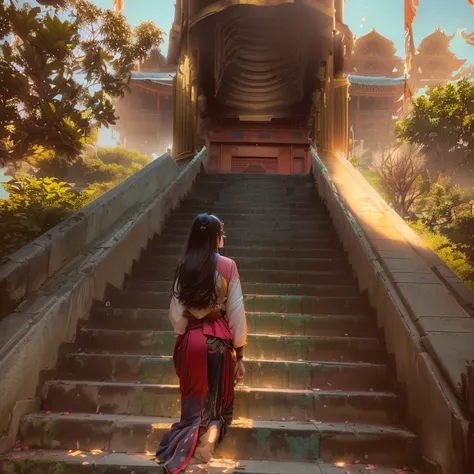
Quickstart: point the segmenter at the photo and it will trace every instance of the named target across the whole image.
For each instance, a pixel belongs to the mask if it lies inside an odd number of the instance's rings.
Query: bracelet
[[[239,361],[243,360],[243,355],[238,355],[237,357],[237,361]]]

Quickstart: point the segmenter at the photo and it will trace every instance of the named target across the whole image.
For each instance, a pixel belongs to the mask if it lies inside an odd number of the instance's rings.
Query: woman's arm
[[[171,302],[169,312],[169,319],[173,326],[175,333],[180,335],[185,333],[188,321],[183,315],[186,308],[173,296]]]
[[[247,342],[247,324],[240,278],[238,272],[235,262],[232,262],[231,276],[229,282],[226,309],[226,315],[233,340],[233,345],[236,350],[238,359],[243,357],[243,349]]]

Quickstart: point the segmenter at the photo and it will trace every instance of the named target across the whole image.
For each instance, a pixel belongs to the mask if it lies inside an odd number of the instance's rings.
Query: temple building
[[[403,94],[404,86],[404,66],[402,58],[396,56],[396,49],[393,42],[384,37],[373,29],[367,34],[356,39],[353,51],[346,59],[345,71],[349,74],[350,90],[349,117],[350,135],[354,142],[374,151],[382,149],[393,141],[394,122],[401,117],[402,105],[400,99]]]
[[[309,146],[314,143],[321,153],[348,153],[348,82],[344,72],[344,53],[351,50],[353,35],[343,21],[343,0],[317,0],[296,2],[257,0],[235,0],[231,2],[217,2],[213,0],[177,1],[175,19],[170,36],[169,62],[176,65],[173,155],[176,160],[189,160],[202,145],[206,144],[211,169],[228,172],[271,173],[300,173],[310,170]]]
[[[130,86],[132,92],[126,93],[124,98],[118,101],[116,108],[116,112],[119,119],[113,129],[120,134],[119,143],[124,146],[138,150],[142,153],[150,155],[154,153],[159,155],[165,152],[172,142],[172,136],[174,97],[173,83],[176,68],[169,65],[164,57],[158,50],[154,50],[146,60],[137,66],[135,71],[133,71]]]
[[[413,59],[412,68],[410,75],[410,84],[414,90],[437,86],[445,83],[450,80],[456,79],[456,73],[467,61],[458,58],[450,49],[450,44],[456,35],[447,36],[439,27],[436,31],[422,40]]]

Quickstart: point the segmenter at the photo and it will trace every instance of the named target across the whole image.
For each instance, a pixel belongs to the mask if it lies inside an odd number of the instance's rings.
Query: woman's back
[[[224,316],[227,321],[232,338],[234,347],[240,347],[246,345],[246,339],[247,329],[244,306],[239,273],[236,264],[232,259],[216,254],[215,282],[217,295],[218,295],[216,304],[210,305],[206,308],[198,308],[188,307],[184,304],[180,302],[177,296],[173,296],[170,308],[170,320],[177,334],[184,334],[190,320],[186,316],[186,312],[190,313],[193,317],[199,320],[204,319],[210,314],[220,310],[224,311]]]

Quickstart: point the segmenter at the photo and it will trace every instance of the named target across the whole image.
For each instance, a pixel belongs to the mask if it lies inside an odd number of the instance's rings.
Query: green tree
[[[460,206],[467,201],[467,194],[459,185],[452,185],[450,177],[441,177],[436,181],[429,184],[429,188],[416,204],[415,211],[423,224],[431,231],[444,233],[451,228],[456,220],[462,213]]]
[[[69,215],[82,207],[85,196],[72,190],[71,185],[54,178],[39,179],[26,176],[19,176],[9,182],[2,185],[9,194],[8,199],[0,199],[0,257],[7,255],[31,241],[59,223]]]
[[[159,46],[163,39],[163,32],[149,22],[142,23],[132,30],[122,14],[108,9],[101,9],[86,0],[42,1],[43,5],[55,4],[55,8],[28,6],[11,0],[0,4],[0,111],[0,165],[8,162],[21,160],[39,147],[45,151],[54,151],[57,156],[66,161],[74,159],[81,153],[83,144],[87,142],[98,126],[107,126],[116,122],[113,99],[122,96],[128,88],[131,71],[138,60],[145,57],[153,47]]]
[[[428,90],[427,94],[416,98],[413,103],[413,109],[407,118],[397,123],[397,134],[399,138],[421,146],[434,162],[436,169],[442,173],[450,173],[474,160],[474,82],[464,79],[456,83],[450,83]]]

